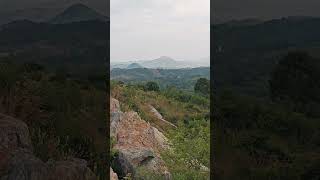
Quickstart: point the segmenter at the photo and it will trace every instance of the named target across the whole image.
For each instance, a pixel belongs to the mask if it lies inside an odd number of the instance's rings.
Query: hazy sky
[[[130,0],[110,0],[111,35],[111,61],[145,60],[154,59],[163,56],[169,56],[177,60],[193,60],[211,56],[210,55],[210,0],[140,0],[136,1]]]
[[[212,14],[213,18],[211,19],[222,21],[233,19],[253,18],[268,19],[290,16],[320,16],[320,12],[319,10],[320,4],[320,0],[212,0],[213,6]]]

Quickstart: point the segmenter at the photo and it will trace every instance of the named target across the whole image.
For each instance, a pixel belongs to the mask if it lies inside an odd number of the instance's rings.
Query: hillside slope
[[[111,88],[111,96],[120,101],[120,110],[127,113],[122,114],[119,121],[128,122],[125,129],[120,131],[121,137],[118,130],[113,148],[120,150],[120,152],[113,154],[113,167],[114,171],[123,175],[123,167],[117,170],[121,149],[127,149],[124,147],[138,147],[142,149],[146,147],[157,149],[156,146],[152,146],[153,142],[166,142],[162,139],[168,139],[168,144],[170,148],[157,151],[164,162],[165,166],[170,174],[172,179],[184,179],[188,178],[199,179],[207,179],[209,175],[210,142],[209,121],[209,104],[208,99],[192,93],[188,93],[174,89],[163,90],[158,92],[142,90],[139,86],[131,85],[126,85],[113,81]],[[147,173],[145,169],[140,169],[140,173],[153,177],[153,175]],[[136,135],[144,140],[140,142],[139,138],[135,141],[131,140]],[[113,120],[111,127],[111,133],[116,125]],[[140,134],[146,131],[145,135]],[[148,129],[153,129],[150,133]],[[195,147],[190,150],[190,146]]]

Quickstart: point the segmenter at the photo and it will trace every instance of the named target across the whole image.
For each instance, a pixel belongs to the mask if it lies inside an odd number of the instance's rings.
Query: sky
[[[213,22],[222,21],[226,21],[230,20],[235,19],[256,18],[265,20],[283,17],[292,16],[315,16],[320,17],[320,13],[319,9],[320,5],[320,0],[213,0],[213,9],[211,14],[213,18],[212,17]]]
[[[208,57],[210,56],[210,0],[140,0],[136,1],[130,0],[110,0],[110,9],[111,47],[111,62],[143,60],[148,60],[155,59],[161,56],[168,56],[177,60],[196,60]]]

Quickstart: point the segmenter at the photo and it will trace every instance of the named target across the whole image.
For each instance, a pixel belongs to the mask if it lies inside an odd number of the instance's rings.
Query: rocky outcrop
[[[93,180],[97,179],[93,172],[88,168],[85,160],[77,159],[70,159],[63,161],[49,161],[46,163],[42,161],[33,155],[32,145],[27,125],[22,121],[0,114],[0,179],[3,180],[75,180],[73,179],[82,180]]]
[[[50,161],[45,164],[48,166],[49,172],[49,180],[75,180],[73,179],[82,180],[96,180],[97,178],[93,172],[87,167],[87,162],[82,159],[73,158],[63,161]]]
[[[113,148],[117,149],[118,155],[115,160],[115,164],[119,167],[117,172],[119,176],[124,176],[128,174],[135,176],[137,169],[142,168],[152,173],[162,175],[166,179],[170,179],[170,174],[163,160],[161,159],[160,152],[166,148],[168,148],[168,142],[166,137],[157,129],[153,127],[147,122],[141,119],[139,115],[135,112],[126,112],[124,113],[120,111],[120,107],[118,101],[112,98],[110,101],[111,103],[110,109],[111,117],[111,136],[115,138],[116,142]]]
[[[172,127],[177,128],[177,126],[170,122],[166,121],[163,117],[158,111],[159,110],[155,109],[152,105],[149,105],[150,110],[154,115],[157,119],[168,125]]]
[[[19,149],[26,149],[31,151],[32,149],[32,144],[29,135],[29,131],[27,125],[23,122],[11,117],[0,114],[0,130],[1,128],[0,135],[0,149],[5,150],[13,151]]]
[[[110,136],[113,137],[116,135],[116,131],[117,131],[120,120],[123,114],[120,110],[120,105],[118,100],[111,98],[110,101],[110,117],[111,115],[110,120]]]
[[[118,180],[118,177],[116,173],[115,174],[112,168],[110,168],[110,180]]]

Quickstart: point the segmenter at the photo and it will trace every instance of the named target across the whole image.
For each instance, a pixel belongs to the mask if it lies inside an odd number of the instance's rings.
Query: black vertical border
[[[214,79],[213,52],[214,52],[213,47],[213,11],[214,7],[213,0],[210,0],[210,46],[210,179],[216,179],[214,178],[214,174],[216,167],[215,160],[214,145],[216,140],[215,139],[215,122],[217,122],[213,119],[215,118],[214,113]]]
[[[110,161],[110,20],[111,22],[110,13],[110,0],[105,0],[107,1],[106,5],[106,9],[107,13],[106,14],[108,18],[108,21],[106,29],[107,48],[106,51],[106,91],[106,106],[105,104],[106,110],[105,109],[106,114],[106,146],[107,150],[106,151],[107,160],[106,169],[107,167],[106,174],[106,179],[110,179],[110,166],[111,168]]]

